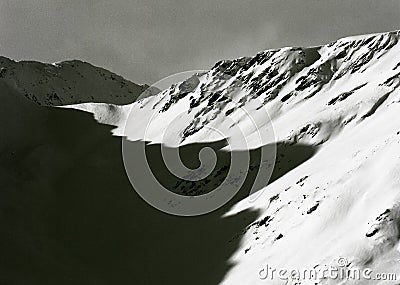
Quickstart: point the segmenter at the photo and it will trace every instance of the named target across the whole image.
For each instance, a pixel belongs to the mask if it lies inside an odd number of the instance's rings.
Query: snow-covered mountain
[[[5,256],[12,256],[13,249],[27,243],[26,249],[32,261],[43,260],[27,270],[28,262],[16,261],[2,262],[10,268],[4,278],[24,273],[31,284],[44,281],[34,273],[49,274],[49,280],[64,284],[90,283],[111,284],[139,281],[149,284],[288,284],[286,280],[265,276],[266,269],[307,270],[341,265],[348,269],[372,269],[372,279],[376,273],[396,273],[400,279],[400,214],[399,177],[400,123],[395,119],[400,110],[400,31],[345,38],[323,46],[305,48],[291,47],[260,52],[254,57],[220,61],[208,71],[199,73],[152,96],[145,96],[132,104],[120,106],[121,102],[110,98],[100,103],[62,102],[63,108],[44,109],[16,96],[25,92],[8,82],[8,67],[1,91],[8,105],[23,109],[8,115],[6,108],[2,114],[3,129],[10,125],[14,131],[1,147],[2,184],[7,190],[2,203],[2,220],[5,224],[7,214],[12,222],[5,229],[12,245]],[[150,160],[161,160],[158,148],[160,143],[173,150],[179,147],[190,165],[196,166],[199,150],[205,146],[215,148],[220,162],[210,176],[198,182],[185,182],[169,177],[163,183],[188,196],[208,193],[214,184],[225,179],[229,160],[226,155],[247,152],[253,155],[266,148],[275,147],[276,157],[274,170],[258,161],[241,171],[249,176],[262,167],[271,182],[260,186],[251,198],[246,196],[253,178],[248,179],[237,196],[222,208],[207,215],[188,218],[170,216],[155,210],[129,191],[130,186],[124,173],[119,136],[124,136],[140,148],[149,141]],[[399,281],[357,280],[341,280],[337,277],[311,280],[302,280],[301,284],[398,284]],[[94,124],[88,114],[70,108],[92,113],[98,122],[106,125]],[[18,112],[23,113],[21,121],[12,121]],[[29,210],[17,207],[21,198]],[[89,89],[97,91],[97,78]],[[67,131],[53,127],[65,123]],[[163,169],[156,170],[162,180],[165,174]],[[26,172],[33,164],[38,168]],[[181,206],[169,202],[172,208]],[[80,146],[70,150],[72,144]]]
[[[131,140],[143,138],[145,133],[147,140],[169,144],[182,144],[218,140],[220,132],[235,142],[238,130],[247,139],[245,147],[255,149],[273,141],[318,146],[317,154],[264,189],[261,197],[253,203],[245,199],[229,213],[234,214],[250,208],[261,212],[259,220],[249,226],[239,235],[242,239],[241,249],[233,255],[232,262],[236,264],[222,284],[263,284],[257,273],[266,264],[279,268],[307,269],[332,265],[341,257],[346,257],[352,266],[369,267],[377,271],[395,272],[400,275],[398,240],[400,223],[398,181],[400,130],[400,126],[396,119],[400,100],[400,56],[399,31],[387,33],[345,38],[323,46],[307,48],[285,48],[260,52],[254,57],[220,61],[209,71],[195,75],[184,82],[174,85],[156,96],[144,99],[131,105],[118,108],[120,122],[96,115],[99,120],[120,126],[114,133],[127,135]],[[266,109],[272,122],[266,125],[269,118],[262,114]],[[268,134],[259,139],[259,131]],[[274,135],[268,133],[272,124]],[[282,280],[274,280],[278,285]],[[218,133],[209,130],[218,129]]]
[[[32,61],[15,61],[4,57],[0,57],[0,79],[14,88],[20,93],[40,105],[49,106],[54,106],[72,104],[87,102],[100,102],[118,104],[128,104],[136,100],[138,96],[149,87],[145,85],[141,86],[133,83],[116,74],[102,68],[94,66],[88,63],[77,60],[66,61],[48,64]]]
[[[180,139],[180,144],[214,139],[205,126],[217,125],[219,129],[229,129],[231,123],[225,128],[221,127],[226,120],[234,120],[240,125],[246,125],[246,120],[239,120],[241,110],[248,110],[252,117],[267,110],[275,131],[275,139],[316,144],[324,142],[332,135],[342,130],[349,124],[354,125],[371,116],[395,91],[399,85],[400,61],[398,54],[398,44],[399,32],[344,38],[324,46],[306,48],[286,48],[264,51],[251,58],[240,58],[236,60],[226,60],[219,62],[209,71],[196,74],[184,82],[173,85],[156,96],[141,100],[129,106],[116,107],[112,114],[118,114],[121,121],[110,120],[110,124],[120,126],[114,133],[121,135],[129,113],[132,121],[142,120],[151,114],[152,118],[147,134],[149,140],[168,142],[168,138],[159,137],[166,125],[180,113],[179,122],[175,122],[173,128]],[[73,105],[77,109],[91,109],[101,121],[107,122],[107,112],[100,116],[102,108],[110,108],[101,104]],[[132,139],[143,139],[143,124],[132,124],[125,132]],[[227,137],[234,135],[227,130]]]

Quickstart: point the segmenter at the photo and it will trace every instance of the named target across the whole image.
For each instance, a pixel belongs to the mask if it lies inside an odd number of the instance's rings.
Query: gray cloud
[[[143,1],[121,0],[106,1],[102,0],[72,1],[56,0],[2,0],[0,4],[0,54],[17,59],[31,59],[48,62],[77,58],[102,66],[139,83],[152,83],[173,73],[193,69],[205,69],[211,67],[213,63],[221,59],[251,55],[264,49],[295,45],[315,45],[325,43],[347,35],[370,33],[400,29],[399,15],[400,9],[400,0],[329,0],[275,1],[215,0],[190,1],[184,0],[149,0]]]

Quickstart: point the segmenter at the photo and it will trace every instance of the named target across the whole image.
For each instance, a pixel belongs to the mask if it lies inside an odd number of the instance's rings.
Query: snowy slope
[[[210,71],[195,75],[183,83],[174,85],[156,96],[141,100],[129,106],[110,106],[103,104],[94,104],[74,105],[73,108],[91,110],[104,122],[110,121],[121,128],[115,130],[115,134],[122,134],[129,113],[132,121],[143,120],[143,117],[152,117],[150,125],[131,124],[125,133],[132,139],[143,138],[143,128],[147,127],[148,140],[168,142],[168,138],[160,138],[167,124],[180,115],[179,122],[174,121],[174,126],[170,126],[180,137],[180,143],[186,143],[213,139],[205,127],[214,125],[223,130],[227,137],[235,135],[227,129],[233,124],[225,122],[233,120],[244,130],[247,121],[242,111],[249,111],[251,117],[261,116],[260,120],[265,118],[265,109],[272,121],[277,140],[286,140],[289,136],[292,140],[315,143],[320,143],[352,121],[357,122],[370,114],[399,84],[397,79],[400,71],[398,32],[351,38],[345,38],[324,46],[309,48],[286,48],[261,52],[252,58],[242,58],[231,61],[220,61]],[[110,108],[114,117],[117,113],[120,119],[106,118]],[[318,132],[311,138],[312,129]],[[305,133],[300,135],[302,128]],[[245,135],[251,137],[250,133]]]
[[[132,140],[143,139],[173,145],[217,140],[224,136],[235,140],[240,134],[246,138],[246,144],[235,147],[253,149],[275,141],[319,146],[319,153],[262,190],[261,198],[243,200],[229,214],[235,214],[247,209],[260,210],[259,220],[238,233],[241,243],[240,249],[232,256],[231,262],[235,265],[221,284],[285,284],[282,280],[261,280],[257,274],[267,263],[275,268],[306,269],[335,265],[339,257],[346,257],[351,267],[370,268],[378,272],[395,272],[400,277],[399,260],[400,213],[399,178],[400,123],[396,119],[400,109],[400,32],[395,32],[345,38],[324,46],[308,48],[285,48],[260,52],[255,57],[219,62],[208,72],[196,74],[185,82],[175,85],[155,96],[144,99],[129,106],[113,107],[113,116],[107,116],[107,105],[77,105],[72,108],[91,110],[99,121],[117,126],[113,134],[127,136]],[[339,283],[339,280],[316,280],[318,284]],[[359,284],[381,284],[376,280],[360,280]],[[307,279],[301,284],[315,284]],[[260,140],[258,131],[264,134]],[[392,281],[383,284],[397,284]],[[218,133],[209,130],[218,129]]]
[[[338,258],[346,258],[350,268],[371,268],[374,272],[395,273],[400,276],[399,255],[399,228],[400,224],[398,180],[400,137],[400,126],[396,118],[399,111],[400,81],[400,57],[399,32],[344,39],[321,48],[321,59],[298,75],[292,83],[285,86],[283,94],[276,98],[282,101],[280,108],[282,114],[272,123],[280,139],[286,137],[294,142],[323,143],[316,155],[282,178],[264,189],[262,196],[254,203],[243,201],[232,213],[244,208],[260,209],[262,213],[260,218],[269,220],[262,226],[256,223],[247,228],[241,249],[233,256],[232,261],[237,264],[222,284],[240,284],[239,280],[247,284],[282,284],[282,280],[261,280],[257,274],[268,265],[274,268],[301,269],[323,268],[330,265],[337,266]],[[352,284],[381,284],[378,280],[346,281]],[[339,280],[316,280],[323,284],[337,284]],[[313,280],[303,280],[302,284],[314,284]],[[398,284],[394,281],[381,282],[385,284]]]
[[[133,83],[109,71],[78,60],[65,61],[51,64],[47,64],[33,61],[21,61],[17,62],[5,57],[0,57],[0,80],[6,83],[20,93],[24,94],[26,97],[40,105],[53,106],[63,105],[86,102],[102,102],[118,104],[127,104],[133,102],[148,86],[141,86]]]

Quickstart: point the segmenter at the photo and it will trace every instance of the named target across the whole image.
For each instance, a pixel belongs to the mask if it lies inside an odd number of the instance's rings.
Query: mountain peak
[[[71,60],[58,62],[50,64],[33,61],[15,61],[2,56],[0,58],[0,80],[1,80],[29,99],[40,105],[50,106],[54,106],[74,104],[86,102],[100,102],[118,104],[126,104],[134,102],[142,92],[146,90],[147,86],[142,86],[134,83],[114,73],[102,68],[80,60]]]

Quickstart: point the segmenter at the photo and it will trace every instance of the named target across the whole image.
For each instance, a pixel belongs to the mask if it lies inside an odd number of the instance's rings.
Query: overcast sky
[[[400,0],[394,0],[278,0],[274,1],[228,0],[147,0],[143,1],[125,0],[0,0],[0,54],[15,59],[32,59],[47,62],[52,62],[69,59],[81,59],[114,71],[137,83],[152,83],[168,75],[186,70],[210,68],[217,60],[255,54],[261,50],[286,46],[320,45],[348,35],[371,33],[400,29]]]

